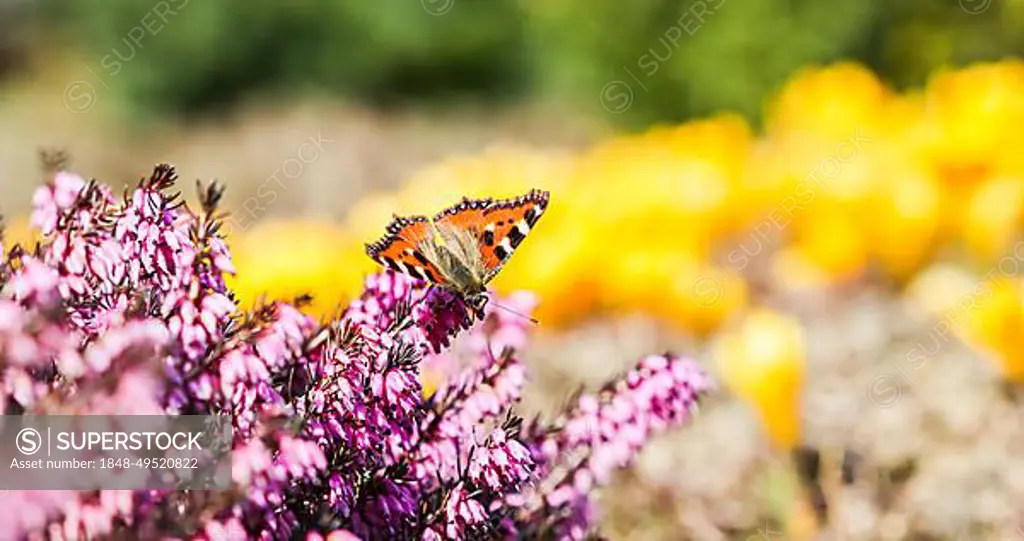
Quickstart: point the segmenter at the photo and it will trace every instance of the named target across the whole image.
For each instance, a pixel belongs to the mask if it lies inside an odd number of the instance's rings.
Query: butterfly
[[[522,196],[505,200],[463,198],[459,203],[442,211],[430,219],[424,216],[394,217],[380,241],[366,245],[367,254],[378,263],[390,269],[447,289],[462,298],[480,319],[488,300],[486,286],[498,273],[547,209],[549,192],[534,189]]]

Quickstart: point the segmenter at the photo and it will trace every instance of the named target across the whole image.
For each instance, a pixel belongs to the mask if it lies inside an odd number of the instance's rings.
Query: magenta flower
[[[608,482],[612,471],[629,465],[651,436],[688,420],[696,409],[699,397],[713,388],[711,382],[694,362],[670,356],[649,356],[622,378],[610,383],[597,395],[584,395],[551,427],[531,426],[531,441],[534,457],[543,476],[562,469],[553,483],[545,483],[528,499],[519,500],[539,522],[546,522],[545,527],[557,532],[560,539],[581,539],[589,534],[594,514],[590,500],[591,490]],[[550,513],[551,509],[564,510],[564,514]],[[564,462],[571,456],[572,462]]]
[[[46,235],[55,231],[58,226],[58,219],[76,203],[82,190],[86,187],[87,183],[82,177],[68,172],[60,171],[55,174],[52,183],[37,190],[33,197],[33,212],[31,218],[33,225]]]
[[[177,179],[172,167],[160,166],[121,199],[101,184],[63,171],[34,194],[33,222],[43,235],[40,247],[9,248],[0,273],[0,402],[7,414],[230,414],[233,420],[231,490],[223,494],[163,491],[10,492],[0,506],[1,540],[107,538],[237,540],[304,539],[311,541],[580,538],[597,530],[592,494],[617,468],[626,467],[653,435],[686,422],[711,384],[696,363],[675,356],[647,357],[637,368],[594,394],[584,394],[550,423],[525,423],[514,413],[529,376],[517,353],[528,346],[534,297],[525,291],[493,301],[482,321],[475,321],[459,297],[390,271],[368,276],[363,293],[335,320],[320,327],[300,309],[301,300],[280,299],[242,311],[223,277],[236,271],[220,230],[217,208],[222,193],[218,185],[200,187],[200,209],[190,209],[173,190]],[[443,368],[448,379],[426,398],[420,378],[424,363]]]

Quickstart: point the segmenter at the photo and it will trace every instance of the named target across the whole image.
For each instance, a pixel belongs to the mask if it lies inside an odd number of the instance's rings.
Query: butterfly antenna
[[[521,313],[516,311],[497,302],[491,302],[495,306],[512,314],[525,319],[536,325],[539,325],[539,321],[533,318]]]

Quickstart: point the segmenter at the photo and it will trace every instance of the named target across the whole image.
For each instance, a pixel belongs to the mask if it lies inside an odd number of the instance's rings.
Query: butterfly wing
[[[376,262],[396,272],[400,272],[421,280],[426,280],[434,284],[441,285],[442,274],[424,255],[419,247],[424,240],[429,238],[430,225],[425,216],[414,216],[401,218],[396,216],[386,229],[386,234],[375,243],[366,245],[366,252]]]
[[[530,232],[546,209],[549,198],[549,191],[531,190],[530,192],[517,198],[501,200],[484,199],[476,200],[465,199],[457,205],[438,214],[434,219],[438,223],[448,224],[459,229],[471,231],[477,238],[482,263],[486,269],[485,283],[490,281],[495,276],[526,236]]]
[[[476,199],[464,198],[459,203],[440,212],[432,220],[440,226],[449,226],[445,229],[465,231],[472,233],[474,237],[478,236],[486,225],[483,213],[495,202],[492,198]]]

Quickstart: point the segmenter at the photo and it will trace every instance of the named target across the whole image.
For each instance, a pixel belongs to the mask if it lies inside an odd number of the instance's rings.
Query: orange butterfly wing
[[[418,247],[421,242],[428,238],[429,232],[429,224],[425,216],[416,216],[401,218],[396,216],[387,227],[385,236],[375,243],[366,245],[366,251],[369,256],[378,263],[396,272],[401,272],[418,279],[425,280],[440,285],[442,275],[438,270],[422,253]]]
[[[477,234],[486,226],[484,213],[494,202],[492,198],[476,199],[471,199],[464,197],[459,203],[437,214],[434,218],[434,222],[451,226],[455,228],[470,231]]]
[[[487,271],[485,282],[493,278],[535,225],[546,209],[549,199],[549,191],[533,190],[524,195],[516,198],[502,200],[465,198],[457,204],[437,214],[433,222],[472,232],[478,240],[481,260]],[[366,245],[367,254],[378,263],[396,272],[401,272],[442,286],[442,275],[417,247],[430,236],[430,225],[425,216],[414,216],[402,218],[396,216],[386,229],[386,235],[375,243]]]
[[[521,197],[496,201],[491,199],[472,200],[465,198],[458,204],[438,214],[434,219],[437,223],[446,223],[459,228],[472,231],[477,237],[480,247],[482,260],[488,272],[487,281],[493,278],[535,225],[546,209],[549,199],[549,191],[532,190]]]

